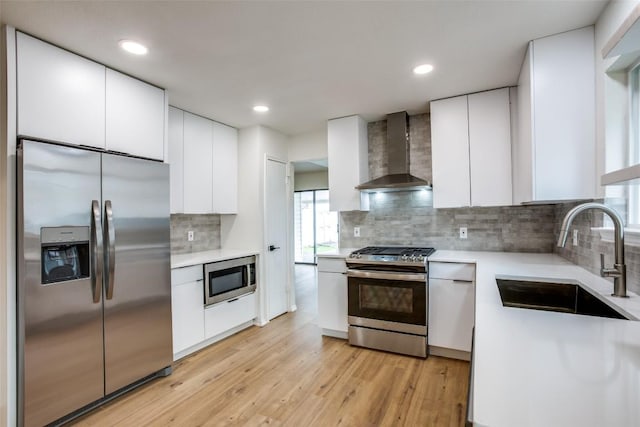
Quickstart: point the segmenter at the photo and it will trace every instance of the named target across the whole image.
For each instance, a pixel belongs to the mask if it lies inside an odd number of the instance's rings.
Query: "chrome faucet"
[[[557,244],[558,247],[564,247],[568,236],[570,226],[575,217],[583,211],[593,209],[602,211],[608,215],[612,220],[614,224],[615,250],[615,260],[612,268],[604,268],[604,254],[601,254],[601,262],[600,275],[603,277],[614,277],[614,291],[612,296],[621,297],[627,297],[626,286],[626,267],[624,259],[624,221],[618,212],[601,203],[589,202],[577,206],[572,209],[566,214],[562,224]]]

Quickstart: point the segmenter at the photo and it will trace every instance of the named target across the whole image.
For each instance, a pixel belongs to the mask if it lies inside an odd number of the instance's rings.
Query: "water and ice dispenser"
[[[42,227],[41,232],[41,281],[43,285],[86,278],[90,277],[90,227]]]

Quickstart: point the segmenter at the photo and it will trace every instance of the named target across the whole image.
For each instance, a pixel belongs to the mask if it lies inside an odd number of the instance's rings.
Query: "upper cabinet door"
[[[213,213],[212,201],[213,189],[212,159],[213,155],[213,130],[212,121],[199,116],[184,112],[184,212],[190,214]]]
[[[110,69],[106,70],[106,149],[131,154],[147,158],[164,160],[164,141],[165,95],[164,90]]]
[[[173,107],[169,107],[168,118],[168,141],[170,172],[170,207],[171,213],[184,213],[184,176],[184,111]]]
[[[105,148],[105,67],[99,64],[19,32],[17,32],[17,67],[18,133],[20,135],[100,148]]]
[[[432,157],[433,183],[433,208],[441,208],[464,207],[470,205],[471,188],[469,166],[469,133],[467,95],[431,102]]]
[[[213,122],[213,212],[221,214],[232,214],[237,213],[238,150],[238,131],[234,128],[217,122]]]
[[[471,191],[471,206],[503,206],[512,204],[511,141],[511,117],[509,93],[509,88],[495,90],[468,95],[469,133],[469,148]]]

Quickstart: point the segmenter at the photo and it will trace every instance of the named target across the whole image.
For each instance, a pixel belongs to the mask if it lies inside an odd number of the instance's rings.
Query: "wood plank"
[[[464,426],[469,362],[433,357],[423,359],[349,346],[346,341],[322,336],[316,321],[315,282],[317,277],[313,266],[296,266],[298,311],[278,317],[262,328],[252,327],[177,362],[171,376],[156,380],[123,396],[78,420],[73,424],[80,426],[206,426],[214,425],[251,426],[265,425],[278,426],[343,425],[354,426],[415,426],[419,425]]]

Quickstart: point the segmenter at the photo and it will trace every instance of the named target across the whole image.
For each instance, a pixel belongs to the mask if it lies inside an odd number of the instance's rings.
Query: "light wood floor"
[[[464,423],[469,363],[430,356],[426,360],[349,346],[345,341],[322,336],[316,324],[315,268],[311,266],[296,266],[296,284],[298,311],[280,316],[262,328],[252,327],[177,362],[171,376],[156,380],[98,409],[75,423],[80,426],[215,426],[222,425],[345,426],[462,426]]]

